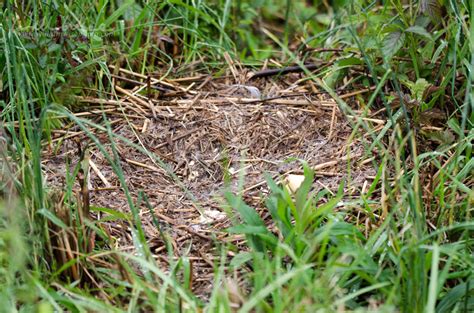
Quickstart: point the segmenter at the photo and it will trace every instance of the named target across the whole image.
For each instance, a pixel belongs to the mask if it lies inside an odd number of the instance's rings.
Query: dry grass
[[[345,192],[346,197],[356,196],[371,180],[375,172],[369,162],[362,162],[363,146],[359,141],[348,142],[351,128],[334,101],[320,94],[310,82],[300,82],[297,74],[278,79],[261,78],[247,82],[237,81],[230,75],[223,79],[213,79],[198,77],[165,83],[153,81],[154,86],[161,85],[174,95],[161,94],[157,99],[142,90],[146,85],[147,78],[128,71],[118,71],[115,88],[119,95],[108,100],[91,97],[78,99],[84,103],[90,103],[88,109],[75,114],[100,123],[106,115],[115,134],[141,146],[164,161],[177,176],[179,181],[147,155],[122,142],[114,143],[120,157],[127,184],[135,202],[145,194],[147,201],[139,203],[141,220],[149,246],[157,259],[164,263],[168,261],[167,249],[160,231],[169,232],[176,257],[185,253],[193,263],[193,292],[205,296],[211,291],[214,272],[215,243],[220,241],[231,242],[242,247],[243,236],[231,236],[224,231],[230,224],[229,218],[222,210],[221,193],[226,188],[242,193],[246,201],[259,209],[262,217],[268,217],[268,212],[263,209],[263,200],[268,191],[263,174],[268,172],[278,181],[290,174],[302,174],[300,163],[287,160],[293,158],[306,160],[316,171],[315,189],[325,189],[334,193],[343,179],[349,180]],[[105,207],[122,212],[129,213],[126,197],[110,164],[96,147],[90,146],[90,160],[89,188],[91,207]],[[74,126],[58,133],[53,141],[59,145],[44,155],[44,169],[49,185],[65,189],[67,171],[71,171],[79,160],[77,141],[86,141],[85,135]],[[127,225],[120,221],[107,221],[105,213],[96,212],[90,217],[97,220],[105,219],[100,224],[115,241],[117,250],[133,251],[133,239]],[[108,150],[111,144],[104,133],[91,129]],[[238,179],[243,173],[246,177],[243,187],[239,188]],[[351,178],[347,177],[347,164],[351,165]],[[81,192],[78,184],[75,193]],[[135,87],[130,89],[131,81]]]

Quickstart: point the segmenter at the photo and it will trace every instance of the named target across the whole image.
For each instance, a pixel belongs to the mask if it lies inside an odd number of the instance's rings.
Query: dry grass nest
[[[216,241],[232,242],[243,249],[244,237],[229,234],[224,230],[231,225],[229,217],[222,209],[222,194],[225,189],[240,192],[246,202],[256,208],[265,220],[271,222],[263,203],[268,191],[263,174],[268,173],[279,182],[290,174],[302,174],[302,165],[292,159],[303,159],[317,172],[313,188],[335,192],[343,179],[347,180],[345,187],[346,197],[357,196],[375,174],[369,161],[364,159],[364,143],[360,140],[348,140],[352,130],[348,120],[340,112],[335,102],[317,90],[310,82],[301,81],[297,74],[287,75],[284,79],[261,78],[249,81],[229,77],[210,79],[206,76],[164,81],[147,78],[129,71],[113,68],[114,74],[113,84],[116,94],[107,99],[91,95],[79,99],[82,109],[75,115],[105,126],[104,116],[116,138],[112,138],[103,130],[89,128],[108,152],[112,153],[112,142],[115,147],[128,189],[139,210],[142,225],[149,245],[158,262],[166,263],[169,256],[160,231],[168,233],[173,245],[175,258],[185,254],[193,263],[193,288],[196,293],[205,297],[212,289],[214,260],[220,257],[215,251]],[[73,189],[76,193],[87,192],[90,208],[103,207],[126,213],[131,213],[124,189],[107,158],[76,124],[71,124],[63,130],[54,132],[53,149],[44,149],[43,162],[45,175],[50,186],[57,189],[65,189],[67,172],[71,173],[80,160],[78,143],[85,149],[85,142],[91,142],[88,148],[90,164],[86,192],[77,180]],[[133,252],[134,246],[129,226],[125,221],[103,220],[104,213],[92,210],[89,218],[99,221],[116,243],[115,249]],[[243,188],[238,187],[239,177],[244,177]],[[348,163],[351,168],[351,178],[347,178]],[[132,145],[119,138],[126,138]],[[158,157],[163,164],[153,157]]]

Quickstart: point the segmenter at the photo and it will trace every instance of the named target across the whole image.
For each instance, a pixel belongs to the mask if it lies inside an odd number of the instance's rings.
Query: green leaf
[[[64,229],[68,227],[65,223],[61,220],[53,213],[45,208],[43,208],[39,210],[38,213],[42,215],[52,222],[54,224]]]
[[[458,121],[454,118],[450,118],[447,123],[451,130],[452,130],[457,134],[460,136],[462,136],[462,131]]]
[[[421,0],[420,3],[420,11],[424,14],[428,15],[429,16],[433,19],[438,18],[441,16],[441,6],[438,0]]]
[[[48,46],[47,52],[50,53],[58,51],[62,49],[62,45],[56,44],[57,43],[53,43]]]
[[[336,63],[331,68],[328,73],[324,78],[324,82],[332,89],[334,89],[335,88],[337,83],[347,76],[347,70],[344,68],[339,67]]]
[[[143,12],[143,7],[138,3],[133,2],[131,7],[123,13],[124,18],[126,21],[130,21],[132,22],[137,19],[139,15]]]
[[[116,220],[131,220],[132,218],[130,214],[126,214],[122,212],[115,210],[103,207],[91,206],[90,209],[93,212],[100,212],[108,214]],[[112,219],[107,219],[110,220]]]
[[[399,31],[395,31],[388,34],[385,38],[383,42],[382,53],[389,59],[394,55],[401,49],[404,44],[406,36],[403,32]]]
[[[415,20],[414,25],[417,25],[425,28],[429,25],[431,21],[429,17],[428,16],[420,15],[421,16],[417,16]]]
[[[268,231],[264,222],[260,217],[256,210],[249,206],[239,197],[234,195],[230,192],[225,192],[224,195],[229,205],[237,211],[238,211],[243,222],[242,224],[236,225],[228,229],[229,232],[236,233],[245,234],[249,245],[254,251],[265,252],[268,246],[266,243],[270,243],[274,247],[278,239]]]
[[[252,260],[253,258],[253,254],[249,252],[241,252],[239,253],[233,257],[229,265],[231,267],[229,268],[235,269],[239,268],[244,264]]]
[[[441,44],[439,44],[439,45],[435,51],[431,59],[431,61],[432,63],[436,62],[443,51],[448,45],[448,42],[444,40],[441,40]]]
[[[416,100],[419,102],[424,101],[423,96],[425,92],[431,85],[428,81],[423,78],[419,78],[416,82],[412,82],[408,80],[401,80],[402,84],[403,84],[410,89],[411,94],[411,98]]]
[[[439,303],[436,308],[436,312],[442,313],[447,312],[452,312],[456,304],[460,304],[462,308],[466,303],[468,311],[465,312],[471,312],[474,308],[474,280],[472,280],[468,283],[463,283],[458,285],[449,291],[442,299]],[[467,298],[467,301],[463,300]]]
[[[347,236],[351,238],[356,238],[364,242],[365,238],[362,234],[359,229],[353,225],[346,222],[336,222],[330,226],[330,235],[336,237],[343,237]],[[350,238],[346,238],[347,241]]]
[[[108,27],[113,23],[123,14],[127,11],[128,11],[129,7],[133,5],[135,2],[134,0],[130,0],[125,2],[115,11],[104,21],[104,25],[106,28]]]
[[[253,311],[254,308],[266,298],[275,290],[279,288],[295,277],[301,273],[307,274],[309,269],[315,265],[311,264],[306,264],[301,267],[293,269],[280,276],[276,276],[275,279],[268,284],[257,292],[250,298],[246,301],[239,311],[243,313]]]
[[[412,97],[418,101],[420,102],[424,100],[423,97],[424,94],[427,88],[428,88],[432,85],[429,82],[422,78],[419,78],[412,87],[411,91],[412,93]]]
[[[264,176],[268,186],[269,187],[271,192],[276,194],[279,195],[283,195],[284,192],[283,191],[275,182],[272,177],[268,173],[264,173]]]
[[[303,166],[304,170],[304,175],[305,179],[304,180],[297,192],[295,196],[295,203],[298,210],[302,210],[303,207],[307,199],[314,181],[314,172],[309,166],[307,163],[302,161]]]
[[[407,32],[413,33],[421,36],[429,40],[433,40],[433,39],[431,35],[424,27],[416,25],[410,27],[405,30]]]
[[[337,62],[338,66],[342,68],[343,67],[348,67],[358,65],[363,65],[364,63],[364,61],[359,57],[347,57],[349,58],[345,58]]]
[[[291,211],[285,200],[281,196],[277,194],[272,194],[266,201],[266,205],[271,214],[272,218],[273,219],[284,238],[288,237],[291,232],[293,228],[291,221],[291,217],[290,215]]]
[[[236,209],[239,213],[245,223],[254,226],[265,226],[263,221],[255,210],[243,202],[243,200],[229,192],[225,192],[225,197],[232,208]]]
[[[257,234],[267,234],[268,232],[267,228],[264,226],[256,226],[244,224],[239,224],[241,225],[238,225],[227,228],[228,233],[243,234],[248,234],[252,235]]]

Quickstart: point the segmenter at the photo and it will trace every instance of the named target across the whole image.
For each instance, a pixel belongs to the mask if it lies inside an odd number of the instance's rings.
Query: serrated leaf
[[[423,96],[425,92],[431,85],[429,82],[422,78],[420,78],[412,85],[411,90],[412,94],[412,98],[416,99],[419,102],[424,101]]]
[[[438,0],[421,0],[420,3],[420,10],[422,13],[427,15],[434,19],[440,17],[441,15],[441,6]]]
[[[416,34],[426,38],[429,40],[433,40],[431,34],[428,33],[425,28],[422,27],[417,25],[415,25],[406,29],[405,31],[408,32]]]
[[[395,31],[388,34],[385,38],[383,42],[382,53],[388,58],[390,58],[400,50],[403,45],[405,41],[406,36],[404,32],[399,31]]]

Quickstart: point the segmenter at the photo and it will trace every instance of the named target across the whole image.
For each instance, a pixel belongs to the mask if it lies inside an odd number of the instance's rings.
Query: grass
[[[237,309],[243,312],[285,311],[308,312],[325,311],[436,312],[470,312],[474,310],[473,171],[472,151],[474,39],[471,1],[398,1],[376,2],[339,0],[331,6],[309,1],[98,1],[50,2],[6,0],[0,13],[1,82],[0,113],[2,129],[0,135],[0,310],[7,312],[98,311],[188,311],[231,312]],[[110,92],[108,62],[143,73],[159,70],[164,76],[186,76],[190,72],[223,74],[224,52],[252,67],[271,57],[282,64],[301,63],[310,58],[313,47],[341,49],[337,57],[323,51],[318,57],[330,65],[306,77],[337,100],[342,113],[353,116],[354,103],[339,98],[336,91],[348,77],[354,87],[375,87],[374,93],[354,99],[366,113],[385,107],[388,124],[379,132],[361,116],[353,120],[352,140],[366,140],[366,152],[378,175],[358,198],[345,197],[343,184],[336,195],[311,190],[314,174],[305,164],[305,182],[295,195],[268,178],[271,193],[265,203],[277,230],[271,232],[256,211],[235,194],[225,193],[227,211],[239,221],[227,231],[245,236],[247,248],[244,252],[231,245],[218,245],[214,288],[208,302],[193,295],[189,283],[193,265],[187,257],[169,258],[169,268],[160,268],[154,260],[143,232],[136,204],[130,195],[116,150],[108,151],[86,127],[101,128],[111,142],[122,139],[111,132],[109,125],[96,125],[69,112],[80,109],[72,96],[86,93],[89,87],[104,95]],[[125,220],[133,231],[135,254],[115,251],[110,237],[95,223],[80,220],[86,208],[73,196],[75,177],[88,172],[79,165],[68,179],[67,189],[58,198],[45,183],[41,162],[43,144],[51,141],[51,131],[72,122],[80,126],[111,163],[128,198],[131,216],[108,210],[115,219]],[[72,230],[77,241],[75,256],[62,264],[53,257],[59,233],[68,236]],[[441,110],[446,113],[433,131],[420,126]],[[96,280],[85,285],[74,279],[63,280],[64,273],[74,277],[73,271]],[[88,228],[95,231],[98,239],[95,247],[88,246]],[[231,273],[240,273],[248,291],[243,291]],[[357,212],[368,217],[367,224],[359,224]],[[90,257],[100,257],[103,263],[91,263]],[[60,214],[69,215],[65,223]],[[228,251],[236,255],[228,260]],[[438,144],[425,144],[429,140]]]

